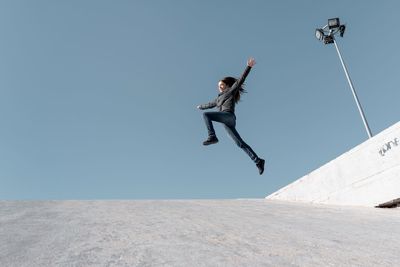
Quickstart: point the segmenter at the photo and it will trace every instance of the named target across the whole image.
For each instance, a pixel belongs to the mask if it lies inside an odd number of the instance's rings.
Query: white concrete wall
[[[400,197],[400,121],[394,125],[356,147],[316,170],[272,194],[265,198],[269,199],[317,203],[341,205],[374,206]]]

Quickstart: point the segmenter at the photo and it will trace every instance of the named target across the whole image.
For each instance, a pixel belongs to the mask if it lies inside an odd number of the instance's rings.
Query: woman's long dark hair
[[[225,83],[228,87],[232,87],[237,80],[236,78],[228,76],[229,77],[224,77],[221,81]],[[240,101],[241,95],[242,93],[246,93],[246,91],[243,87],[243,85],[238,89],[240,90],[237,90],[235,95],[234,96],[235,103],[238,103]]]

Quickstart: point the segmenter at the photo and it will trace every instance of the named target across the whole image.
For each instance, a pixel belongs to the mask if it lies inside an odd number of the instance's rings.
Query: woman
[[[251,147],[244,142],[235,128],[236,124],[235,105],[240,99],[241,94],[245,91],[242,86],[251,69],[256,63],[253,57],[247,61],[247,67],[239,80],[233,77],[224,77],[218,84],[219,93],[216,99],[209,103],[197,106],[197,108],[202,110],[217,107],[220,111],[212,112],[204,112],[203,116],[208,130],[208,139],[202,143],[206,145],[214,144],[218,142],[212,122],[213,121],[222,123],[228,133],[239,147],[243,149],[256,164],[259,170],[260,176],[264,171],[265,160],[258,157]]]

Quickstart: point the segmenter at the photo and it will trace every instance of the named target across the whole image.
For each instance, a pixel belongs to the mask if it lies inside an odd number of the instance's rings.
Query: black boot
[[[259,171],[259,174],[262,175],[264,171],[265,160],[264,159],[260,159],[258,163],[256,165]]]
[[[218,141],[217,137],[214,135],[210,135],[207,140],[203,142],[203,145],[208,145],[217,143]]]

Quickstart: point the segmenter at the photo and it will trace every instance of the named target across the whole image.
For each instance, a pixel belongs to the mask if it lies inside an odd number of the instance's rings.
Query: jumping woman
[[[258,168],[260,176],[264,171],[265,159],[259,158],[249,145],[244,142],[236,130],[235,104],[240,100],[241,94],[246,91],[243,88],[243,84],[251,69],[256,63],[253,57],[247,61],[247,67],[239,80],[233,77],[226,77],[219,81],[218,86],[219,93],[216,99],[206,104],[197,106],[197,108],[202,110],[217,107],[220,111],[212,112],[204,112],[203,115],[208,132],[208,139],[202,143],[206,145],[214,144],[218,142],[213,125],[212,120],[223,124],[228,133],[239,147],[242,148],[255,163]]]

